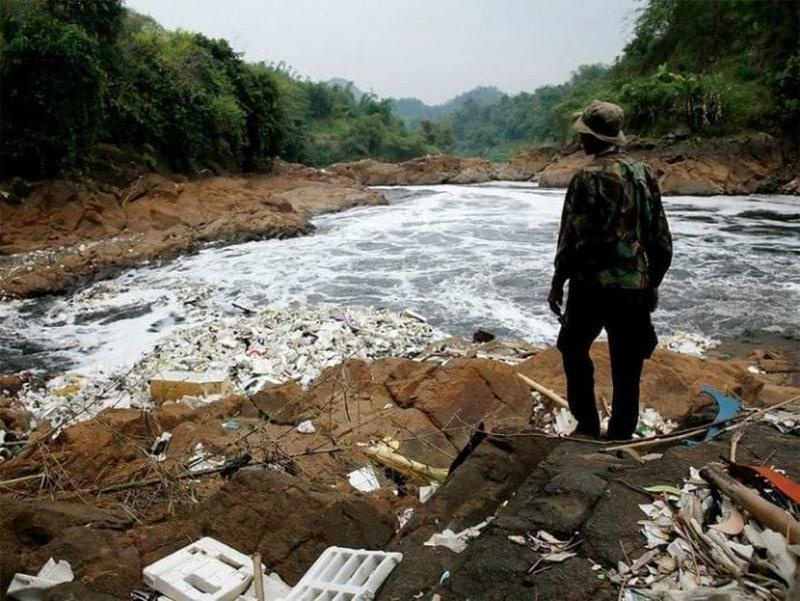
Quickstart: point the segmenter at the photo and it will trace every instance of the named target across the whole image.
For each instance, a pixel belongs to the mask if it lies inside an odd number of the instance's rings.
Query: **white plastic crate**
[[[205,537],[146,567],[143,571],[144,582],[150,587],[176,601],[233,601],[248,587],[253,578],[253,566],[251,558],[209,537]]]
[[[367,601],[373,599],[382,584],[402,559],[402,554],[377,551],[357,550],[338,547],[329,547],[320,556],[283,601]]]

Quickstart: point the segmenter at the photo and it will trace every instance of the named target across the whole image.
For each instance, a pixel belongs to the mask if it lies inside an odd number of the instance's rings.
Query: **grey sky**
[[[226,39],[250,61],[286,62],[302,75],[318,81],[340,76],[383,97],[416,96],[429,103],[439,103],[478,85],[494,85],[506,92],[531,91],[540,85],[563,82],[580,63],[611,62],[620,52],[628,36],[637,0],[127,0],[127,6],[156,18],[165,28],[180,28]]]

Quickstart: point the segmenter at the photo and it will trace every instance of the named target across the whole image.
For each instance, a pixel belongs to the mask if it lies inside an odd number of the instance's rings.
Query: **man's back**
[[[596,157],[592,163],[573,177],[564,204],[556,261],[556,271],[576,282],[615,288],[644,289],[659,286],[671,258],[671,237],[662,205],[657,181],[648,166],[620,152],[610,152]]]

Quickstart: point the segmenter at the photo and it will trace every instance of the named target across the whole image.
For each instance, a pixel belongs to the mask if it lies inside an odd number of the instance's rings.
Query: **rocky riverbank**
[[[378,599],[403,599],[438,593],[444,600],[522,598],[528,593],[551,599],[617,598],[618,588],[608,581],[622,560],[629,563],[647,551],[636,505],[652,499],[643,487],[680,483],[689,470],[728,452],[729,436],[691,448],[665,442],[647,459],[604,453],[602,445],[565,439],[570,426],[565,411],[531,389],[518,373],[564,395],[564,379],[556,349],[537,349],[516,341],[471,342],[444,338],[417,315],[326,307],[263,312],[182,332],[125,372],[96,386],[73,379],[43,389],[33,378],[5,377],[0,382],[6,438],[0,472],[0,590],[5,590],[13,572],[35,573],[49,557],[70,561],[76,581],[53,589],[45,599],[126,599],[141,583],[141,568],[202,536],[212,536],[244,553],[260,552],[267,566],[292,585],[328,545],[402,551],[404,558]],[[702,384],[742,398],[749,407],[765,407],[797,396],[798,366],[775,350],[763,350],[728,361],[687,356],[661,349],[648,361],[644,375],[642,436],[711,420],[710,396],[697,394]],[[756,419],[738,444],[741,461],[767,460],[797,478],[798,439]],[[147,381],[175,369],[222,373],[232,384],[226,393],[169,398]],[[540,572],[529,569],[541,555],[524,537],[541,530],[565,539],[579,533],[575,555]],[[423,544],[434,534],[474,527],[488,520],[492,523],[465,538],[466,552]],[[600,395],[609,399],[608,355],[605,343],[594,346]],[[121,391],[138,399],[139,408],[100,408]],[[70,416],[41,405],[23,413],[44,397],[62,400]],[[353,472],[372,474],[370,487],[354,487]],[[13,428],[27,419],[32,431]]]
[[[766,134],[755,134],[733,138],[713,139],[676,139],[648,140],[633,138],[626,149],[630,155],[649,164],[657,175],[664,195],[700,195],[771,193],[799,194],[800,185],[796,175],[800,170],[796,147]],[[401,163],[385,163],[367,160],[330,166],[330,172],[350,177],[367,185],[420,185],[481,183],[496,180],[521,181],[537,181],[543,187],[565,188],[576,171],[587,165],[591,159],[575,148],[559,150],[548,147],[525,152],[504,163],[492,163],[486,160],[439,156],[424,157]]]
[[[193,250],[202,244],[297,236],[311,231],[310,215],[341,210],[355,206],[383,204],[385,200],[380,193],[348,178],[301,166],[278,164],[272,174],[242,177],[209,177],[190,181],[183,177],[144,173],[124,185],[86,180],[43,182],[32,187],[23,199],[13,203],[12,197],[0,202],[0,295],[26,297],[66,291],[85,281],[106,276],[147,261],[165,260]]]

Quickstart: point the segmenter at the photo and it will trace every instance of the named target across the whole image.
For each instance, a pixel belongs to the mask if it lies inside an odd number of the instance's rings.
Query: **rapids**
[[[0,372],[35,368],[89,372],[127,367],[176,328],[240,311],[233,304],[255,308],[270,305],[330,303],[409,309],[425,315],[433,326],[451,334],[469,336],[479,325],[503,336],[522,337],[536,344],[553,344],[559,326],[545,303],[564,190],[539,189],[531,184],[496,183],[470,186],[426,186],[383,189],[391,204],[317,216],[315,235],[287,240],[268,240],[206,249],[165,264],[145,266],[63,297],[0,303]],[[800,204],[795,197],[769,196],[741,197],[668,197],[664,199],[675,242],[675,259],[661,290],[661,306],[654,319],[661,335],[683,332],[703,338],[735,337],[746,331],[762,330],[800,336]]]

